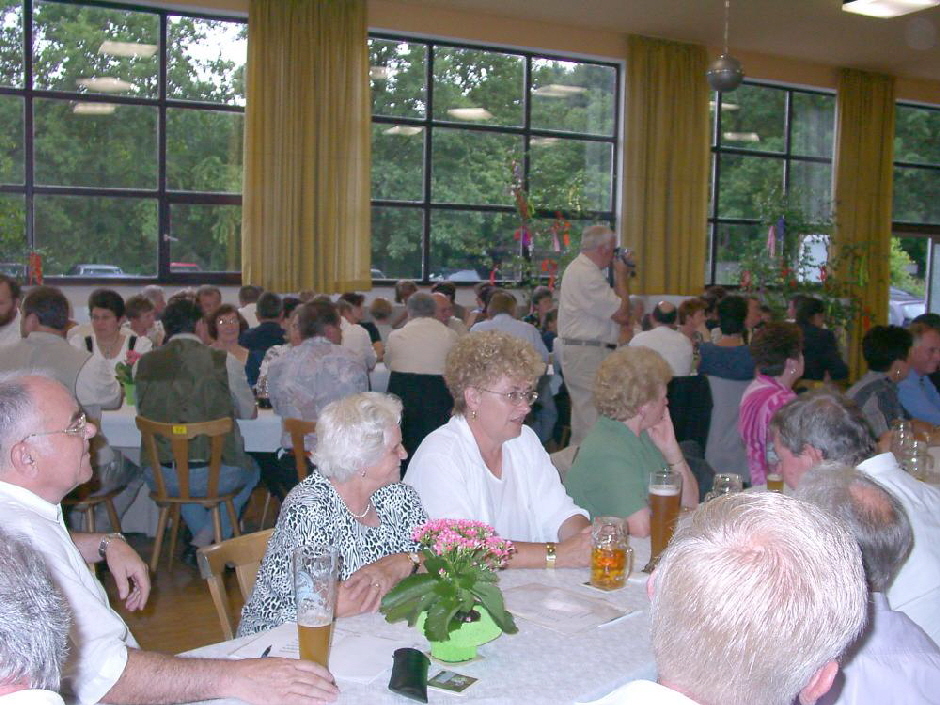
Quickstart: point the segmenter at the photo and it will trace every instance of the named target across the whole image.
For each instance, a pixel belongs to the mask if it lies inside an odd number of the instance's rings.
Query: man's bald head
[[[453,315],[454,309],[454,305],[451,299],[445,293],[439,292],[435,292],[431,294],[436,304],[436,309],[435,318],[446,325],[449,320]]]
[[[660,301],[656,306],[651,314],[653,319],[658,325],[675,327],[677,319],[677,309],[675,305],[667,301]]]

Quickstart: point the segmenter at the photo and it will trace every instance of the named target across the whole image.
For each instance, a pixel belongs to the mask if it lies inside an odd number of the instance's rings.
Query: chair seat
[[[230,493],[222,494],[206,499],[190,497],[185,498],[173,497],[159,497],[156,492],[151,492],[149,497],[159,506],[174,504],[199,504],[208,508],[226,501],[233,500],[239,490]]]

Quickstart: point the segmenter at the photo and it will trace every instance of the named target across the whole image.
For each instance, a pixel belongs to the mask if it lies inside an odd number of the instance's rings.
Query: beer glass
[[[902,467],[915,478],[919,480],[924,481],[928,479],[932,473],[934,463],[933,458],[928,451],[928,444],[924,441],[914,441],[910,446],[910,451],[902,462]]]
[[[330,644],[338,589],[341,559],[337,550],[328,546],[302,546],[293,551],[293,571],[299,642],[300,658],[314,661],[328,669]]]
[[[595,517],[593,521],[592,534],[593,540],[590,583],[594,587],[605,590],[615,590],[624,587],[632,568],[632,549],[628,544],[628,531],[625,519],[614,517]]]
[[[731,494],[743,491],[743,482],[741,476],[735,473],[716,473],[714,477],[712,489],[705,495],[705,502],[727,494]]]
[[[679,513],[682,487],[682,475],[668,468],[664,469],[651,472],[649,476],[649,502],[651,513],[651,564],[655,564],[659,555],[666,547],[672,536]]]
[[[903,464],[906,457],[910,454],[912,444],[916,441],[911,422],[910,421],[898,419],[891,424],[892,438],[891,451],[895,456],[899,463]]]

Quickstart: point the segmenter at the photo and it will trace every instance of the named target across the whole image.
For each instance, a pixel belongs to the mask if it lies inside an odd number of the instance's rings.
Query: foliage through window
[[[43,255],[44,274],[72,276],[87,270],[119,276],[171,279],[186,271],[204,279],[239,270],[243,122],[247,25],[244,20],[190,15],[150,8],[47,0],[0,0],[0,119],[5,128],[0,135],[0,264],[16,272],[30,251]],[[26,47],[32,47],[30,61],[24,61]]]
[[[549,219],[560,213],[567,221],[615,222],[616,156],[619,95],[619,66],[544,56],[519,51],[464,46],[375,34],[369,39],[373,114],[372,147],[372,246],[373,278],[472,281],[489,278],[519,279],[512,260],[520,253],[519,222],[511,189],[517,164],[538,218]],[[554,257],[554,242],[533,242],[533,257]]]

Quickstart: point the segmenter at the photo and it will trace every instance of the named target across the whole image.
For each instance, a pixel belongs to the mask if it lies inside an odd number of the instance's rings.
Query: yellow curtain
[[[860,338],[870,325],[885,324],[889,297],[893,188],[893,146],[895,115],[894,77],[845,69],[840,71],[837,101],[836,149],[833,173],[834,226],[833,249],[837,263],[844,262],[839,274],[851,283],[852,292],[861,300],[863,314],[850,331],[848,361],[855,375],[859,374],[864,363],[861,354]]]
[[[370,288],[370,104],[365,0],[250,0],[242,235],[242,280],[284,292],[308,289],[325,292]]]
[[[636,250],[638,263],[638,289],[644,293],[701,294],[705,276],[709,149],[708,104],[710,92],[706,81],[707,55],[703,47],[630,35],[628,43],[625,107],[625,143],[623,209],[623,244]]]

